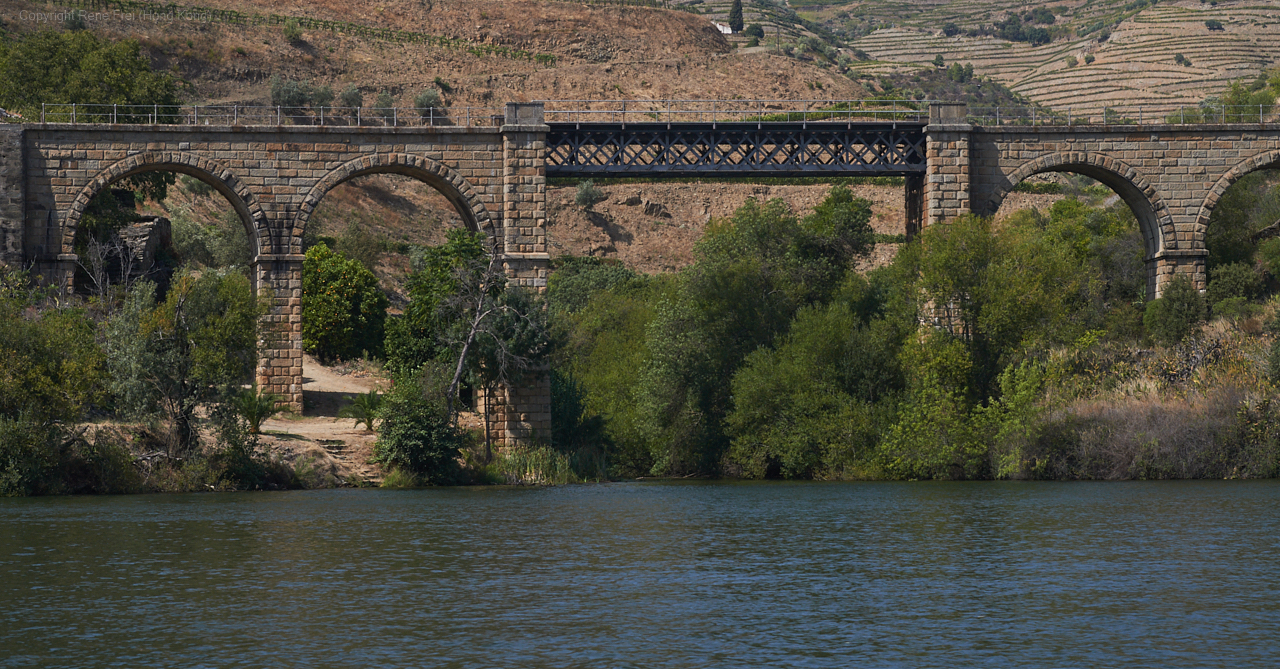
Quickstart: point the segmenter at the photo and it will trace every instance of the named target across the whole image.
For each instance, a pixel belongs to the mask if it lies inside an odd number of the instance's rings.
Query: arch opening
[[[318,182],[304,198],[293,231],[294,241],[300,245],[311,218],[322,200],[336,187],[353,179],[369,175],[396,175],[410,178],[425,184],[435,190],[454,208],[464,225],[473,232],[483,232],[492,239],[498,240],[496,222],[482,202],[477,192],[468,182],[446,165],[428,158],[404,154],[380,154],[351,161],[333,170]]]
[[[231,173],[201,158],[180,156],[153,160],[144,155],[131,157],[103,171],[83,189],[65,215],[62,232],[62,250],[75,266],[69,271],[71,285],[77,292],[104,294],[112,284],[121,285],[146,276],[164,287],[170,274],[183,264],[214,265],[207,247],[202,255],[196,247],[216,246],[221,264],[238,266],[254,280],[250,267],[264,246],[270,246],[262,212],[253,196]]]
[[[1196,229],[1204,238],[1208,253],[1207,262],[1209,271],[1227,264],[1259,262],[1259,247],[1270,246],[1266,255],[1274,255],[1280,251],[1280,242],[1269,241],[1280,237],[1280,151],[1273,151],[1245,160],[1231,169],[1211,188],[1198,212]]]
[[[388,298],[388,313],[393,318],[409,307],[410,297],[406,281],[413,268],[410,258],[410,249],[445,244],[447,230],[460,228],[485,235],[501,247],[502,241],[491,217],[474,189],[447,166],[416,156],[397,154],[356,159],[334,170],[319,181],[305,197],[293,225],[292,245],[304,254],[319,242],[372,270],[381,292]],[[335,416],[351,400],[354,390],[377,389],[376,375],[353,380],[349,375],[335,374],[335,363],[341,367],[364,364],[341,355],[329,360],[308,339],[309,328],[304,314],[302,320],[301,392],[305,416]],[[383,357],[386,353],[367,348],[350,353],[359,357]],[[304,263],[300,278],[305,296],[310,280],[308,265]],[[369,388],[345,387],[362,383]]]
[[[1124,167],[1125,175],[1116,171],[1113,166],[1105,166],[1089,160],[1059,160],[1049,157],[1037,160],[1014,172],[992,196],[981,213],[995,216],[1004,209],[1005,201],[1028,179],[1037,175],[1054,174],[1077,175],[1102,186],[1111,191],[1128,209],[1136,220],[1141,235],[1145,260],[1152,260],[1165,250],[1176,247],[1176,240],[1172,234],[1171,216],[1163,202],[1145,180],[1133,170]],[[1090,183],[1077,184],[1077,191],[1088,191]],[[1103,200],[1102,205],[1111,204]],[[1113,162],[1109,159],[1097,159]],[[1071,189],[1066,189],[1069,196]]]

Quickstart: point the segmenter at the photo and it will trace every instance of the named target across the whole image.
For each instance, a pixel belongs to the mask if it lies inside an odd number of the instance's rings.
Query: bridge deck
[[[781,122],[662,123],[551,123],[547,138],[547,175],[614,177],[639,176],[696,176],[719,175],[750,176],[898,176],[924,174],[926,163],[924,122]]]

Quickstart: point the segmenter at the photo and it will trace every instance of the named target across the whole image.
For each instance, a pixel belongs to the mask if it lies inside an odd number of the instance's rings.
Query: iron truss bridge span
[[[707,176],[897,176],[924,175],[926,167],[926,143],[923,122],[758,122],[658,123],[549,123],[546,172],[549,177]]]

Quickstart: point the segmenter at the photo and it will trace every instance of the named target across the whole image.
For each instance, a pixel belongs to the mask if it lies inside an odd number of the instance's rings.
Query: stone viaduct
[[[348,179],[372,173],[395,173],[417,178],[445,194],[470,228],[487,233],[503,255],[508,275],[515,284],[541,291],[546,285],[549,260],[545,226],[546,173],[559,160],[548,146],[542,104],[508,104],[500,126],[355,127],[339,126],[0,124],[0,262],[27,268],[47,282],[70,287],[76,262],[73,245],[79,220],[92,197],[119,179],[153,170],[184,173],[215,187],[236,209],[254,246],[253,276],[275,299],[266,321],[272,335],[259,366],[258,383],[300,407],[302,382],[301,303],[302,232],[317,205],[329,190]],[[1205,232],[1214,207],[1228,186],[1252,171],[1280,164],[1280,124],[1161,125],[977,126],[967,123],[964,105],[932,105],[928,124],[896,124],[919,138],[898,154],[925,154],[893,164],[874,165],[861,160],[854,170],[831,152],[792,150],[789,164],[734,171],[735,176],[793,173],[799,162],[809,161],[806,174],[896,174],[904,176],[908,234],[963,214],[993,215],[1016,184],[1039,172],[1070,172],[1086,175],[1111,187],[1133,210],[1144,234],[1149,296],[1158,296],[1174,274],[1186,274],[1200,289],[1205,287]],[[502,443],[518,443],[550,432],[550,389],[546,378],[527,388],[508,389],[488,418],[490,433]],[[634,161],[625,170],[610,176],[644,176],[644,160]],[[572,124],[555,124],[563,136]],[[853,123],[852,129],[886,125]]]

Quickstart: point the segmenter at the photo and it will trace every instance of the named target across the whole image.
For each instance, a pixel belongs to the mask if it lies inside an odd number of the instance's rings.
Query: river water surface
[[[1280,663],[1280,482],[1026,483],[627,483],[534,489],[369,490],[0,500],[0,666],[155,667],[808,667],[1273,667]]]

